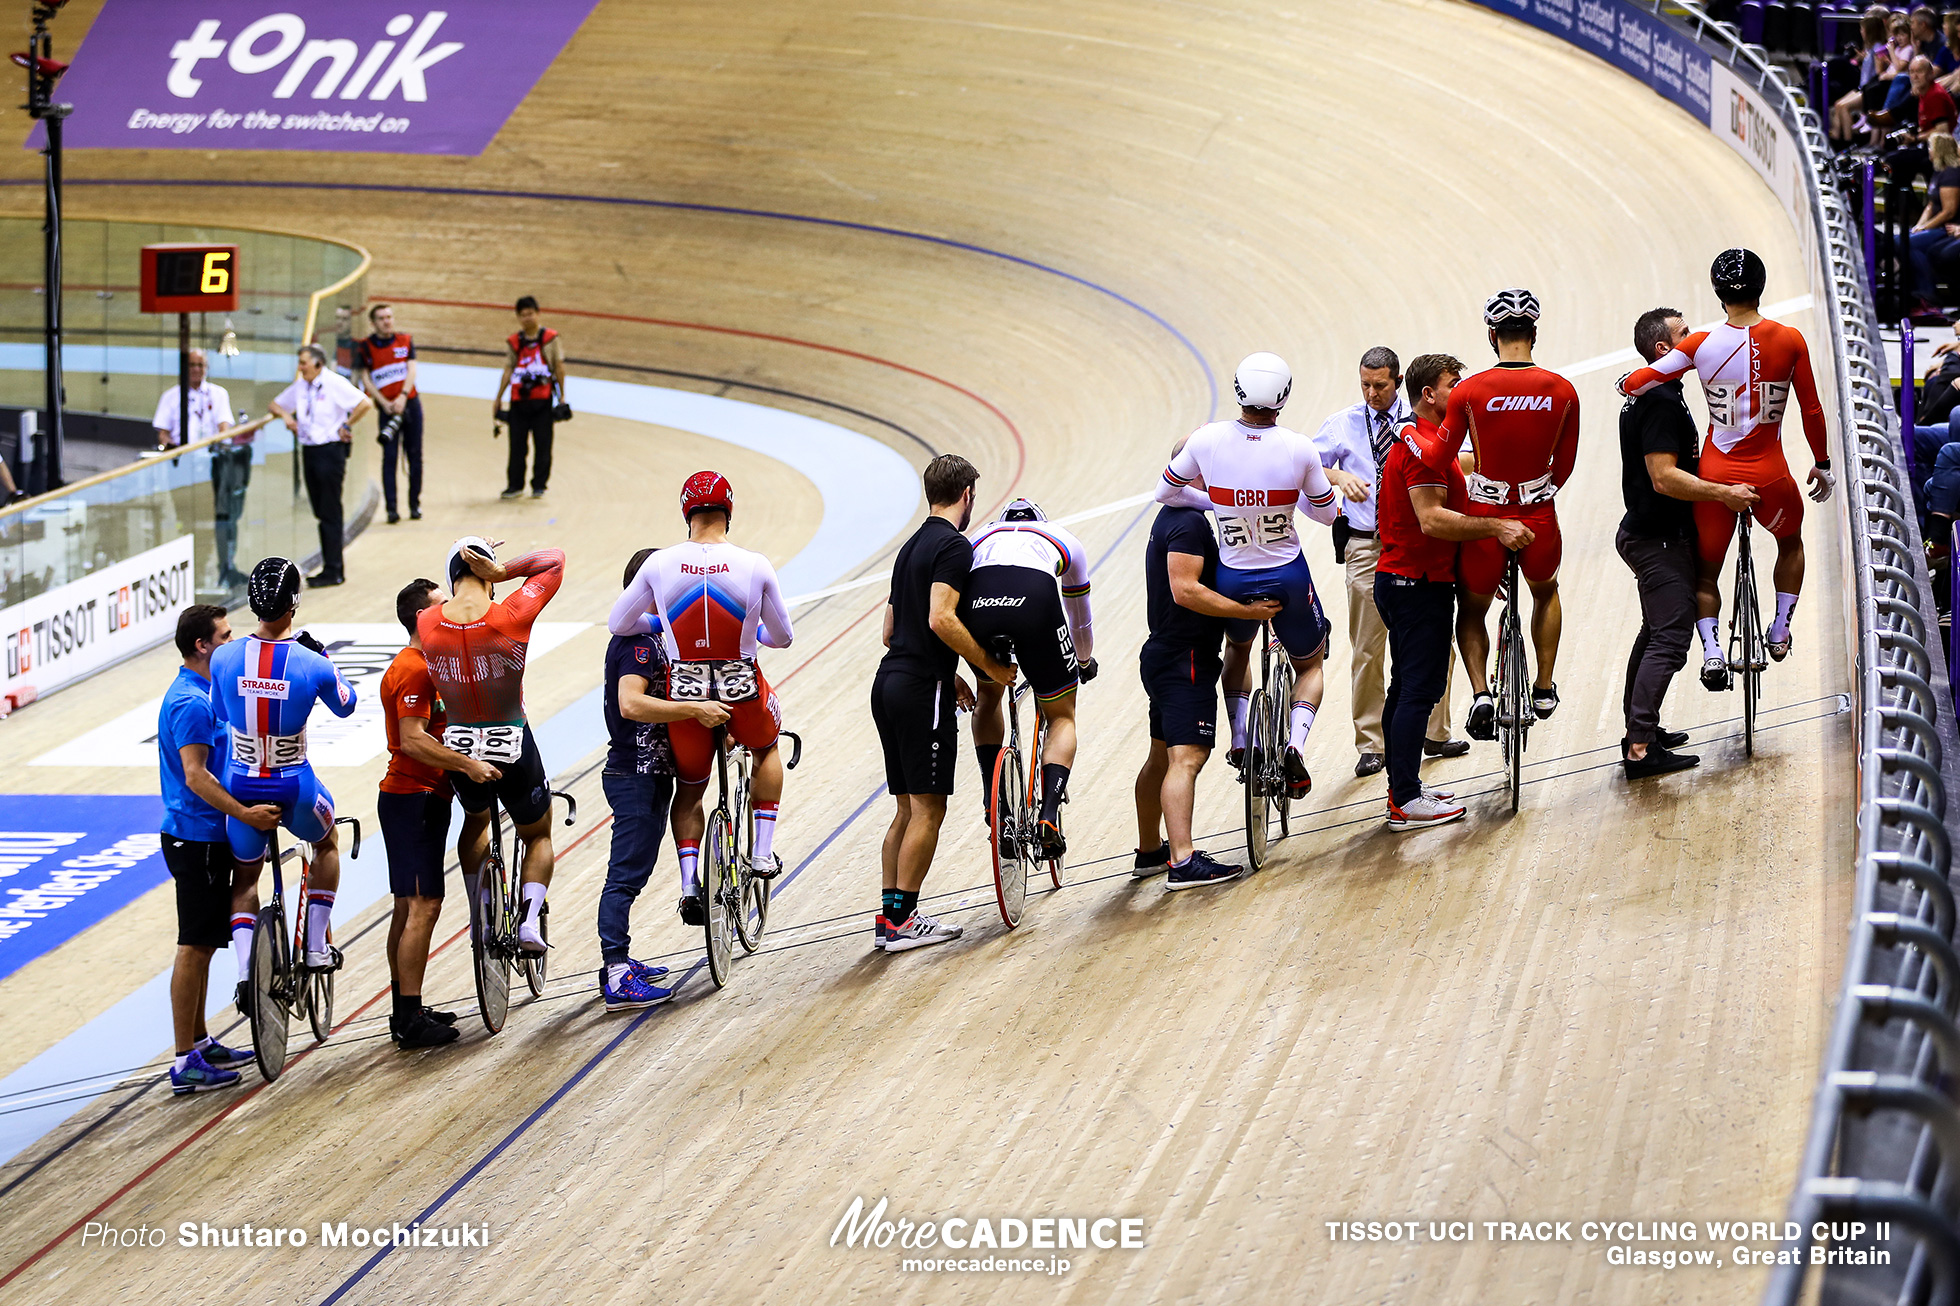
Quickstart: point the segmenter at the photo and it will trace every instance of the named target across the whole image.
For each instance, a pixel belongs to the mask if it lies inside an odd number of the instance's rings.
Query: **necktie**
[[[1372,416],[1373,425],[1370,434],[1371,449],[1378,472],[1382,469],[1392,444],[1390,432],[1390,414],[1386,412],[1374,412]]]

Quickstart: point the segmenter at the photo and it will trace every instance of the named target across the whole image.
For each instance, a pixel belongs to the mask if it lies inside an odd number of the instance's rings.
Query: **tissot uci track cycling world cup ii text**
[[[75,106],[63,132],[67,148],[288,149],[479,155],[596,5],[596,0],[543,4],[528,0],[477,0],[440,9],[388,0],[219,0],[166,4],[145,0],[107,0],[61,83],[62,98]],[[26,144],[38,149],[42,130],[37,125]]]

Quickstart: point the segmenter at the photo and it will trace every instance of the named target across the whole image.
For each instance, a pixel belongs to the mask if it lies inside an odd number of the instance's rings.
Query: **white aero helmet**
[[[1234,388],[1241,407],[1276,411],[1283,407],[1290,393],[1292,378],[1290,370],[1284,360],[1270,352],[1258,352],[1247,356],[1237,367],[1234,378]]]
[[[1046,515],[1039,505],[1030,499],[1023,497],[1018,498],[1006,505],[1001,514],[999,520],[1005,522],[1046,521]]]
[[[452,593],[460,576],[473,574],[463,556],[466,550],[473,550],[493,559],[495,555],[493,546],[484,537],[466,536],[455,541],[448,552],[445,562],[444,573],[448,586]]]
[[[1483,321],[1488,328],[1495,328],[1509,321],[1520,319],[1535,323],[1540,319],[1540,306],[1537,297],[1527,289],[1514,287],[1501,290],[1487,300],[1484,310]]]

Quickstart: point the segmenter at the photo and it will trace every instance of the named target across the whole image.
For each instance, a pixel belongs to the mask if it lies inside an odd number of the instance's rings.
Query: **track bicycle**
[[[1260,682],[1251,695],[1247,713],[1246,746],[1239,765],[1239,779],[1244,788],[1244,824],[1248,859],[1254,872],[1262,869],[1266,861],[1272,820],[1278,819],[1281,839],[1290,835],[1290,786],[1285,767],[1287,719],[1290,714],[1296,675],[1291,661],[1268,622],[1260,622],[1258,637],[1260,646]]]
[[[341,952],[332,945],[331,926],[327,935],[330,965],[317,969],[305,965],[305,930],[312,860],[309,845],[303,842],[281,851],[278,826],[270,832],[267,855],[272,869],[273,895],[256,916],[248,962],[248,1014],[257,1065],[265,1082],[276,1081],[286,1064],[289,1027],[295,1010],[304,1013],[317,1042],[323,1042],[332,1030],[334,974],[344,962]],[[292,927],[287,926],[283,888],[283,863],[290,856],[298,856],[301,867]],[[344,816],[333,823],[354,827],[349,857],[358,858],[361,841],[359,819]]]
[[[1520,808],[1523,757],[1526,750],[1529,730],[1537,718],[1532,703],[1521,616],[1520,555],[1510,550],[1507,559],[1503,591],[1504,606],[1500,615],[1496,651],[1496,666],[1492,688],[1495,701],[1495,729],[1501,745],[1511,812],[1515,814]]]
[[[988,791],[989,831],[997,906],[1008,929],[1017,927],[1024,912],[1028,877],[1038,839],[1038,798],[1025,764],[1021,743],[1018,708],[1021,698],[1032,689],[1019,676],[1003,696],[1009,731],[994,765]],[[1012,641],[1004,636],[996,638],[989,652],[1003,664],[1012,665]]]
[[[1738,678],[1742,686],[1745,755],[1753,758],[1756,720],[1761,696],[1761,677],[1767,666],[1767,651],[1751,551],[1751,513],[1739,513],[1735,534],[1737,560],[1726,657],[1733,685]]]
[[[714,730],[718,788],[717,803],[707,822],[700,861],[707,959],[715,988],[725,988],[731,979],[735,945],[738,941],[746,955],[756,952],[767,927],[774,876],[756,875],[752,863],[755,835],[751,790],[754,759],[747,747],[730,746],[725,725]],[[801,736],[781,730],[778,738],[790,740],[791,751],[784,768],[794,770],[801,760]]]
[[[522,910],[522,842],[512,825],[512,857],[504,856],[503,811],[494,791],[490,792],[488,849],[479,876],[478,928],[472,931],[473,972],[480,1017],[491,1035],[501,1032],[508,1014],[512,973],[520,970],[534,998],[542,995],[547,976],[548,953],[528,953],[518,945]],[[569,828],[576,820],[577,802],[568,792],[550,791],[550,797],[565,800],[567,811],[563,824]],[[548,942],[548,907],[541,910],[538,922],[540,936]]]

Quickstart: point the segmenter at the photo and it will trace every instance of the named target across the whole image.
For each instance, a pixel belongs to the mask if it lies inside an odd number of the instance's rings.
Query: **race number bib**
[[[1757,422],[1764,424],[1780,423],[1785,413],[1792,386],[1789,381],[1761,383],[1759,387]]]
[[[1247,547],[1257,544],[1262,546],[1282,544],[1292,537],[1292,511],[1268,512],[1252,518],[1238,517],[1220,517],[1219,522],[1221,542],[1228,547]]]
[[[1508,482],[1488,479],[1475,472],[1466,475],[1467,494],[1470,501],[1492,506],[1503,505],[1509,501],[1511,487]]]
[[[464,726],[451,723],[443,730],[442,743],[471,760],[493,763],[517,762],[521,757],[523,746],[523,727],[519,724],[498,724],[479,726]]]
[[[1544,475],[1530,481],[1520,483],[1517,487],[1519,504],[1528,505],[1551,501],[1557,493],[1558,487],[1552,483],[1551,473],[1549,471]]]
[[[304,764],[307,759],[306,733],[302,731],[294,735],[276,736],[258,736],[231,731],[231,756],[236,764],[249,768],[281,768]]]
[[[675,701],[715,701],[725,703],[739,703],[756,699],[760,693],[755,664],[742,660],[701,662],[674,662],[669,667],[669,697]]]
[[[1704,396],[1707,404],[1711,426],[1734,429],[1739,420],[1742,396],[1747,389],[1747,383],[1715,381],[1704,384]]]

